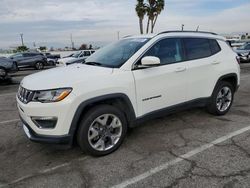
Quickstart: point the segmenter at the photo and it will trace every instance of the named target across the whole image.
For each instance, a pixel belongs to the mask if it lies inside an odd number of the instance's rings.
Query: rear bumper
[[[36,133],[35,132],[20,116],[20,118],[23,124],[23,128],[26,135],[31,141],[42,143],[56,144],[60,144],[71,145],[73,140],[71,135],[56,136],[40,135]]]

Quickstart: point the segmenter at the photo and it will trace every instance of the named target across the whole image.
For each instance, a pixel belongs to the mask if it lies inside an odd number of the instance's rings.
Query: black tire
[[[235,90],[231,83],[224,81],[220,81],[216,86],[210,99],[207,106],[207,111],[212,114],[215,115],[219,116],[224,115],[229,111],[232,105],[234,97]],[[224,109],[226,110],[222,110],[222,111],[218,109],[220,107],[217,107],[218,101],[217,95],[218,96],[220,91],[225,87],[230,89],[231,93],[231,101],[227,108]]]
[[[126,135],[127,131],[127,123],[125,115],[118,109],[116,107],[109,105],[98,105],[89,110],[82,118],[77,133],[77,141],[82,150],[89,154],[93,155],[94,156],[101,156],[109,154],[113,152],[120,147]],[[113,147],[104,151],[100,151],[91,146],[89,139],[89,132],[91,125],[95,122],[96,118],[100,117],[101,116],[105,114],[112,114],[119,118],[120,121],[122,125],[121,126],[121,135],[119,139],[116,144],[113,145]]]
[[[0,67],[0,77],[1,79],[5,79],[7,76],[7,72],[4,68]]]
[[[36,62],[35,65],[35,69],[37,70],[41,70],[45,67],[44,66],[43,62]]]

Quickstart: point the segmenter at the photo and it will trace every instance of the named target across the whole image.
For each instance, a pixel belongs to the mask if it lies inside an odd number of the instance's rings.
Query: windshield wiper
[[[91,65],[100,66],[104,66],[100,63],[96,62],[85,62],[84,64]]]

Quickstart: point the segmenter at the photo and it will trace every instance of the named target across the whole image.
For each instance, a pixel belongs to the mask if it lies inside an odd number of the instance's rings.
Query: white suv
[[[120,146],[125,137],[128,127],[132,127],[143,120],[171,113],[175,111],[191,107],[204,106],[211,113],[217,115],[225,115],[232,105],[234,94],[240,83],[240,71],[235,54],[222,37],[213,33],[201,32],[183,32],[173,31],[153,35],[131,36],[109,45],[99,50],[87,59],[85,64],[78,64],[66,67],[61,67],[40,72],[26,77],[22,81],[17,96],[18,109],[22,120],[25,133],[32,141],[63,144],[72,144],[75,139],[83,150],[93,155],[104,155],[112,152]]]

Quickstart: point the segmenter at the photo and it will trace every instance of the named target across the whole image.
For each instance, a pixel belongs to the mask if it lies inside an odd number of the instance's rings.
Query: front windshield
[[[70,57],[73,57],[78,58],[78,57],[81,53],[81,51],[75,53]]]
[[[89,57],[86,59],[85,63],[87,64],[94,63],[100,66],[110,67],[117,68],[121,67],[130,57],[134,54],[147,42],[148,42],[149,38],[130,38],[128,39],[124,39],[117,42],[111,44],[97,51]]]

